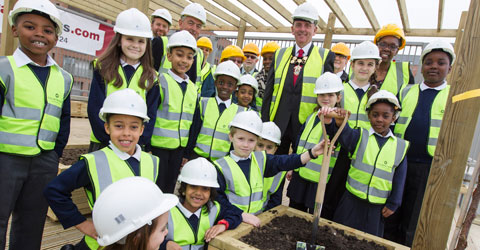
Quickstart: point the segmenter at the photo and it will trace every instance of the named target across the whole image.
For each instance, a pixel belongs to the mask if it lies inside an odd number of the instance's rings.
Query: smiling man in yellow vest
[[[316,105],[316,96],[313,91],[316,80],[324,71],[333,72],[333,63],[335,58],[335,54],[327,49],[320,48],[312,44],[312,37],[317,32],[318,13],[314,6],[308,2],[298,6],[292,16],[293,20],[292,33],[295,37],[295,46],[279,49],[277,50],[268,75],[262,109],[262,119],[265,121],[274,121],[282,132],[281,144],[276,154],[287,154],[291,143],[296,140],[297,136],[302,125],[306,120],[307,116],[312,113]]]

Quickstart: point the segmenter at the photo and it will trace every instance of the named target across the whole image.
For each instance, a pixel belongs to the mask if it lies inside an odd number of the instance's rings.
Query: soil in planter
[[[65,149],[62,156],[59,160],[60,163],[64,165],[71,165],[75,163],[79,160],[80,155],[85,154],[88,152],[88,147],[84,148],[72,149]]]
[[[311,237],[312,223],[302,218],[296,217],[291,217],[287,215],[282,215],[284,216],[274,218],[271,222],[259,228],[255,228],[247,235],[239,239],[250,245],[262,250],[295,249],[297,240],[310,243]],[[344,250],[368,250],[382,250],[386,248],[373,242],[364,240],[360,240],[353,236],[344,234],[343,230],[336,230],[332,228],[324,226],[320,226],[318,235],[315,244],[324,246],[326,250],[335,249]]]

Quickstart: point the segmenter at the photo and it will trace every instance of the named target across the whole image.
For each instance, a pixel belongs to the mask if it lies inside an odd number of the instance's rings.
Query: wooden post
[[[148,16],[149,4],[148,6],[149,2],[148,0],[127,0],[127,9],[132,8],[136,8]]]
[[[2,29],[1,40],[0,55],[4,56],[13,54],[13,53],[16,48],[15,40],[12,33],[10,23],[9,25],[8,18],[8,14],[13,7],[16,1],[17,0],[5,0],[4,2],[3,19]]]
[[[445,249],[450,231],[456,205],[466,166],[468,156],[479,113],[480,97],[470,90],[480,90],[480,65],[478,65],[480,58],[480,0],[471,0],[466,22],[464,35],[461,40],[460,49],[456,51],[457,57],[452,72],[450,93],[447,103],[435,153],[433,160],[415,236],[412,249]]]
[[[326,29],[324,41],[323,46],[323,48],[330,49],[332,41],[332,37],[334,32],[334,27],[336,19],[336,18],[335,14],[331,12],[329,15],[328,21]]]
[[[242,19],[241,18],[238,31],[237,40],[237,44],[235,44],[241,48],[243,48],[243,44],[245,35],[246,27],[246,21]]]
[[[468,13],[468,11],[463,11],[461,15],[460,21],[458,27],[457,33],[454,45],[454,50],[457,54],[457,51],[459,51],[461,42],[462,42],[462,38],[465,31],[466,20]],[[450,84],[453,74],[449,74],[447,77],[447,83]]]

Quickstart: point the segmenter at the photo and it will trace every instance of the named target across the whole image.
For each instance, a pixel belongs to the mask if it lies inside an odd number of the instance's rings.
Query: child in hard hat
[[[185,155],[184,163],[188,159],[194,159],[199,157],[203,157],[213,161],[228,154],[231,143],[228,137],[229,130],[228,125],[237,113],[248,110],[232,102],[232,94],[240,80],[240,71],[238,66],[231,61],[226,61],[219,64],[213,75],[215,80],[216,96],[208,98],[202,97],[199,102],[199,111],[195,114]]]
[[[126,177],[141,176],[155,182],[159,173],[159,160],[156,156],[143,152],[138,144],[139,139],[144,129],[144,123],[148,122],[147,107],[143,98],[131,89],[123,89],[113,93],[106,98],[103,106],[99,113],[99,117],[105,122],[104,129],[110,138],[109,145],[100,150],[90,153],[81,156],[79,161],[63,172],[47,185],[43,192],[50,206],[65,229],[74,226],[86,236],[76,245],[82,249],[97,249],[98,245],[95,239],[98,236],[91,221],[87,220],[78,210],[71,198],[71,194],[75,189],[84,188],[91,208],[100,194],[110,184]]]
[[[407,154],[408,158],[407,166],[407,176],[401,211],[401,215],[398,221],[400,224],[400,237],[397,242],[411,247],[421,207],[430,168],[436,148],[436,141],[438,137],[449,92],[450,86],[447,85],[446,78],[451,70],[451,66],[455,59],[455,55],[454,50],[451,44],[442,40],[437,40],[428,44],[424,49],[420,57],[421,65],[421,71],[424,79],[422,83],[408,86],[400,92],[400,99],[402,106],[402,112],[395,126],[394,134],[411,142],[411,147]]]
[[[200,92],[200,96],[205,97],[211,97],[215,96],[215,89],[213,76],[212,74],[215,70],[215,66],[210,65],[210,64],[207,60],[209,55],[213,52],[213,46],[211,40],[207,37],[202,37],[197,40],[197,47],[203,51],[204,57],[205,59],[202,66],[201,73],[201,86],[199,90]]]
[[[266,88],[266,84],[269,70],[272,63],[274,59],[275,51],[281,47],[274,41],[265,44],[262,48],[261,52],[263,68],[260,71],[255,77],[258,83],[258,88],[259,90],[256,99],[256,105],[258,110],[261,110],[261,108],[263,101],[263,96]]]
[[[255,97],[258,92],[258,84],[256,80],[252,75],[248,74],[241,76],[236,92],[235,90],[235,95],[234,102],[236,102],[239,106],[247,108],[250,110],[253,110],[258,112],[257,108],[255,104]]]
[[[97,240],[100,246],[104,246],[101,250],[131,249],[158,250],[167,232],[167,226],[169,211],[178,202],[178,198],[172,194],[164,194],[151,180],[141,177],[128,177],[111,184],[100,194],[93,208],[92,217],[96,232],[98,232],[98,236]]]
[[[69,136],[70,126],[70,93],[73,81],[71,74],[60,68],[48,53],[56,44],[63,28],[57,8],[49,0],[18,0],[7,18],[14,37],[18,38],[19,45],[12,55],[0,57],[0,160],[0,191],[1,195],[0,216],[0,249],[5,249],[8,221],[11,216],[11,223],[9,249],[40,249],[47,208],[47,204],[41,192],[48,182],[56,176],[58,167],[58,158],[61,157]]]
[[[255,67],[257,62],[258,62],[258,58],[260,55],[260,51],[257,45],[253,43],[248,43],[243,47],[242,51],[245,57],[245,60],[242,65],[241,69],[241,73],[242,75],[249,74],[255,77],[257,73],[258,75],[258,71]]]
[[[90,143],[89,152],[95,151],[109,145],[109,137],[104,128],[104,122],[98,116],[99,110],[101,109],[106,97],[116,91],[126,88],[132,89],[140,95],[146,103],[148,108],[148,115],[152,122],[146,124],[145,130],[139,144],[145,147],[145,151],[150,151],[150,139],[153,129],[159,96],[158,86],[156,82],[156,72],[152,66],[151,44],[152,32],[149,20],[147,16],[135,8],[132,8],[121,12],[117,17],[114,29],[115,34],[108,47],[102,55],[93,62],[94,71],[89,94],[87,112],[92,131],[90,139]]]
[[[159,177],[157,183],[162,191],[168,193],[173,193],[182,162],[185,147],[187,146],[189,132],[197,105],[198,99],[197,97],[198,93],[197,88],[185,73],[190,69],[197,48],[195,38],[187,31],[180,31],[175,33],[171,36],[167,45],[167,57],[173,67],[166,73],[161,73],[159,77],[160,93],[159,106],[157,111],[157,115],[151,141],[151,149],[152,153],[160,158],[160,168]]]
[[[335,53],[334,69],[334,73],[341,78],[342,82],[348,82],[349,78],[348,74],[344,70],[350,58],[350,49],[345,43],[341,42],[336,44],[331,48],[331,51]]]
[[[266,211],[277,206],[281,204],[282,200],[284,179],[286,172],[282,171],[271,177],[264,178],[264,196],[265,200],[263,205],[264,207],[263,211]],[[262,125],[262,133],[258,139],[255,151],[264,151],[268,154],[274,155],[277,149],[281,142],[281,132],[277,125],[273,122],[264,122]]]
[[[382,237],[384,232],[384,219],[394,214],[402,202],[402,197],[407,169],[406,168],[406,153],[410,142],[394,136],[389,126],[397,119],[401,108],[397,98],[387,90],[381,90],[371,96],[367,103],[366,108],[372,128],[368,129],[362,128],[353,129],[347,124],[339,137],[340,146],[348,152],[352,160],[346,183],[346,189],[335,212],[333,221],[377,236]],[[320,112],[326,116],[325,120],[328,134],[332,136],[341,123],[348,111],[340,108],[335,111],[340,117],[335,120],[329,117],[333,109],[325,106]]]
[[[257,144],[258,137],[262,134],[262,122],[258,115],[253,111],[245,111],[237,114],[229,125],[230,131],[228,135],[234,149],[230,153],[230,154],[214,161],[218,172],[218,181],[220,186],[218,189],[219,196],[218,200],[223,205],[232,204],[242,211],[242,217],[244,222],[251,224],[259,227],[260,221],[255,215],[262,212],[265,199],[264,194],[264,177],[272,177],[282,171],[286,171],[295,169],[304,165],[309,161],[316,158],[323,153],[323,143],[319,143],[312,148],[300,155],[296,154],[288,155],[274,155],[266,154],[265,151],[254,151]]]
[[[221,54],[220,62],[231,61],[235,63],[239,68],[241,67],[246,58],[241,48],[235,45],[227,45],[229,46],[225,47]]]
[[[314,111],[307,119],[301,131],[300,136],[295,146],[298,155],[308,150],[321,141],[326,136],[326,132],[322,130],[322,125],[320,121],[320,111],[324,106],[329,108],[338,107],[342,97],[343,85],[341,80],[335,73],[326,72],[319,77],[316,81],[314,92],[317,96],[317,106]],[[313,214],[315,202],[315,198],[321,170],[322,166],[323,156],[308,162],[305,166],[289,172],[287,178],[291,178],[286,195],[290,198],[289,206],[302,211],[308,212]],[[337,147],[333,153],[330,162],[327,180],[328,182],[333,171],[340,147]],[[325,206],[321,209],[324,214],[328,208]]]
[[[206,159],[201,157],[190,161],[183,166],[179,179],[181,182],[178,190],[180,201],[171,211],[169,216],[168,233],[165,240],[159,249],[203,249],[203,246],[219,234],[229,229],[235,229],[242,221],[241,213],[232,206],[228,207],[222,206],[215,200],[217,195],[216,190],[219,186],[217,179],[217,173],[215,167]]]
[[[401,62],[395,62],[393,59],[398,53],[401,50],[405,47],[406,42],[404,32],[397,24],[387,24],[380,29],[375,36],[373,42],[379,47],[379,56],[381,57],[381,61],[377,68],[373,83],[380,89],[387,90],[398,96],[398,93],[409,84],[414,84],[414,78],[409,66],[409,61]]]

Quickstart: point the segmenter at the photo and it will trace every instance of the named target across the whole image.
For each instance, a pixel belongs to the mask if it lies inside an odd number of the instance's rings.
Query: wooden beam
[[[90,6],[90,8],[96,8],[102,11],[109,11],[110,13],[114,13],[115,17],[122,11],[126,9],[126,5],[122,8],[118,8],[103,1],[93,0],[73,0],[76,2],[82,3],[88,6]]]
[[[238,27],[239,20],[234,17],[233,17],[227,13],[209,2],[205,0],[192,0],[192,2],[195,2],[200,4],[206,9],[210,12],[229,23],[231,25]]]
[[[237,6],[227,0],[212,0],[215,2],[219,4],[230,11],[231,12],[239,17],[239,18],[244,20],[254,27],[259,27],[264,26],[263,24],[245,12]]]
[[[292,17],[292,13],[287,10],[278,0],[265,0],[263,1],[267,4],[284,18],[288,21],[288,22],[293,23]]]
[[[326,30],[325,35],[323,46],[323,48],[330,49],[332,41],[334,27],[336,19],[336,17],[334,13],[330,13],[329,15],[328,22]]]
[[[457,58],[453,66],[452,75],[452,82],[435,153],[428,180],[412,249],[445,249],[447,242],[459,194],[465,171],[468,156],[479,115],[480,97],[473,95],[454,102],[453,98],[470,91],[480,89],[480,67],[477,63],[480,59],[480,6],[480,0],[471,0],[466,22],[464,35],[461,42],[460,48],[457,52]]]
[[[377,19],[369,2],[369,0],[358,0],[360,5],[364,12],[367,18],[371,25],[373,30],[378,31],[380,28],[380,26]]]
[[[224,25],[228,25],[228,23],[207,12],[207,23],[212,23],[212,24],[217,26]],[[181,6],[182,11],[186,6],[190,4],[191,3],[185,0],[169,0],[174,3]],[[162,1],[162,3],[165,2],[167,1]]]
[[[352,26],[343,12],[335,0],[325,0],[325,2],[336,16],[345,28],[347,30],[351,29],[352,27]]]
[[[442,27],[443,18],[444,10],[444,0],[439,0],[438,16],[437,31],[440,31]]]
[[[242,19],[241,19],[239,24],[239,28],[237,38],[237,46],[240,46],[238,47],[243,48],[243,44],[245,35],[246,27],[246,21]]]
[[[320,29],[325,30],[327,28],[327,24],[319,15],[318,19],[318,23],[317,25]],[[294,0],[294,2],[298,5],[299,5],[303,3],[307,1],[305,0]]]
[[[16,0],[5,0],[4,3],[2,26],[1,42],[0,51],[0,55],[4,56],[11,55],[12,55],[16,48],[14,40],[15,40],[12,33],[11,27],[8,21],[8,13],[9,13],[11,9],[13,9]]]
[[[401,19],[403,27],[403,29],[405,33],[409,32],[410,28],[409,22],[407,9],[405,0],[397,0],[397,3]]]
[[[460,50],[460,46],[462,43],[462,39],[465,32],[466,18],[467,20],[468,11],[463,11],[461,15],[460,21],[458,26],[457,33],[454,45],[454,50],[456,54]],[[451,84],[452,80],[452,75],[454,74],[449,74],[447,77],[447,83],[450,84]]]
[[[237,0],[241,3],[246,7],[256,14],[261,17],[271,25],[276,28],[283,26],[283,24],[281,23],[276,19],[272,16],[265,10],[253,1],[251,0]]]
[[[164,5],[161,5],[154,1],[150,1],[149,3],[149,7],[154,10],[165,8],[169,11],[172,17],[172,23],[173,21],[171,28],[175,25],[179,24],[178,23],[178,20],[180,20],[180,14],[173,11],[169,9]]]
[[[102,18],[113,21],[115,20],[118,13],[114,13],[106,10],[101,11],[100,8],[97,8],[88,4],[83,1],[78,2],[71,0],[62,0],[62,2],[76,8],[80,9],[84,11],[95,15]]]
[[[136,8],[145,14],[149,13],[148,12],[149,0],[127,0],[127,4],[126,5],[127,9],[132,8]]]

